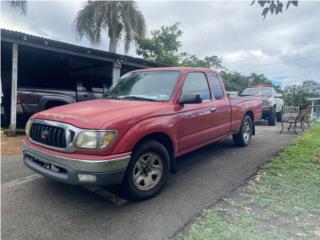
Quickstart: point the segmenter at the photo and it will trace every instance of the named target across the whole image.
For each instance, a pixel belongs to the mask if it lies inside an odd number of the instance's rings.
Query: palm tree
[[[110,40],[109,45],[109,52],[116,52],[117,47],[120,39],[124,36],[125,48],[125,52],[128,52],[131,43],[134,39],[135,35],[140,36],[145,36],[145,22],[144,17],[137,7],[135,2],[131,1],[88,1],[84,7],[84,8],[79,11],[75,20],[76,24],[76,28],[81,38],[85,36],[93,43],[101,43],[101,35],[106,31]]]

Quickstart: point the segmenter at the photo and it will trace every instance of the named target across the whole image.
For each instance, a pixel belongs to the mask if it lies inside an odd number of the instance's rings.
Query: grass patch
[[[224,239],[243,239],[247,240],[254,239],[306,239],[310,240],[315,239],[320,239],[320,124],[305,134],[298,137],[294,145],[290,146],[286,149],[278,156],[264,166],[258,176],[252,180],[250,184],[238,190],[228,198],[218,203],[216,207],[205,211],[191,226],[188,230],[176,236],[176,239],[213,239],[217,240]]]

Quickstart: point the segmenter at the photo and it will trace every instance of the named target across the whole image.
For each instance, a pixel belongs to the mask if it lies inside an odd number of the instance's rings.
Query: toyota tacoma
[[[252,136],[255,132],[255,122],[261,118],[262,102],[260,98],[254,97],[241,97],[229,98],[219,74],[211,69],[201,68],[185,68],[171,67],[139,70],[127,73],[114,83],[102,99],[91,100],[57,107],[37,113],[30,118],[26,126],[26,138],[23,142],[23,158],[25,165],[40,174],[65,183],[77,185],[122,185],[123,193],[131,200],[142,200],[156,195],[166,183],[170,172],[176,172],[175,159],[180,156],[211,143],[232,135],[235,145],[246,146],[250,144]]]

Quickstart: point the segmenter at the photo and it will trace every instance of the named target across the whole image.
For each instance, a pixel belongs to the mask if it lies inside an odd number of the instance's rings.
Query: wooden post
[[[9,136],[15,136],[16,134],[16,121],[17,101],[17,90],[18,70],[18,45],[17,43],[13,43],[12,52],[12,72],[11,99],[11,113],[9,131]]]
[[[311,117],[310,115],[311,121],[314,117],[314,104],[315,100],[312,100],[312,106],[311,113]]]
[[[114,84],[120,79],[121,73],[121,62],[118,58],[113,64],[112,75],[112,84]]]

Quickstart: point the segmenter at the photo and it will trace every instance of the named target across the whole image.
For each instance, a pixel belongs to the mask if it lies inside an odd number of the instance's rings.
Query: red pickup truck
[[[103,99],[93,100],[61,106],[35,114],[31,117],[26,126],[27,137],[23,142],[23,157],[25,165],[40,174],[66,183],[78,185],[107,185],[122,184],[126,196],[131,199],[138,200],[149,198],[157,194],[167,181],[170,172],[175,172],[175,158],[213,142],[232,135],[236,145],[243,146],[250,144],[251,138],[255,133],[255,122],[261,118],[262,100],[256,97],[241,97],[230,99],[225,92],[223,83],[218,73],[210,69],[202,68],[176,68],[167,68],[145,69],[127,73],[111,87]]]

